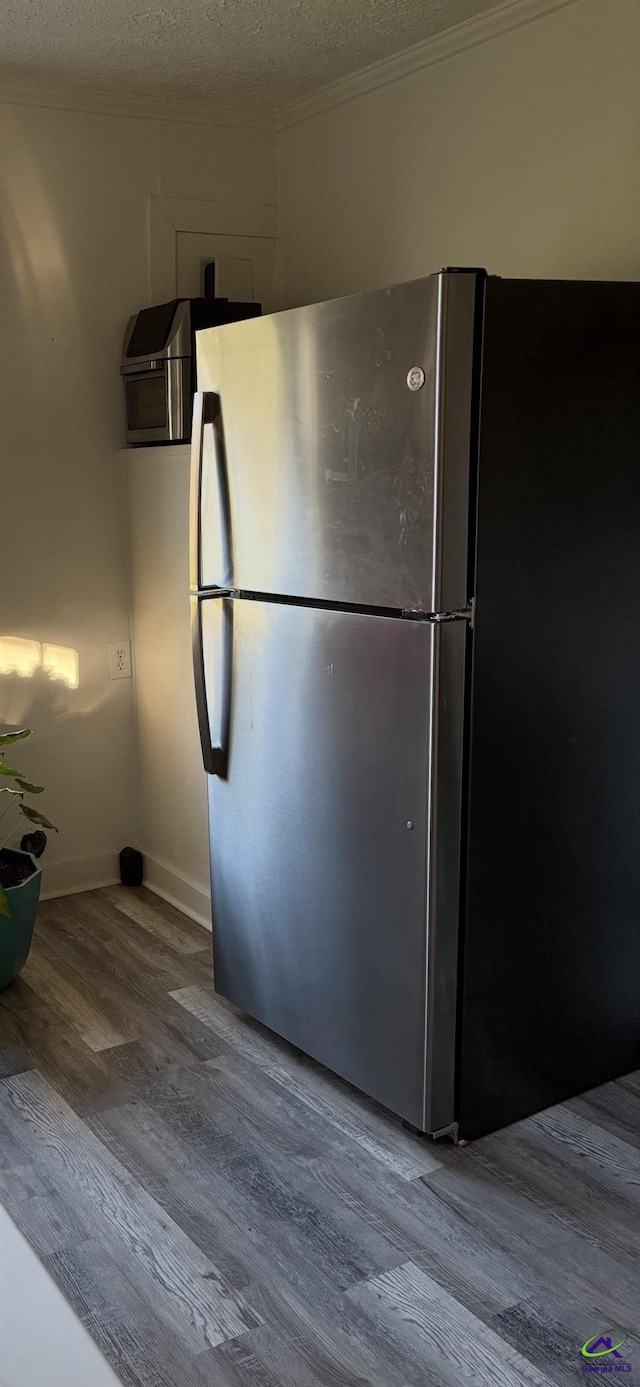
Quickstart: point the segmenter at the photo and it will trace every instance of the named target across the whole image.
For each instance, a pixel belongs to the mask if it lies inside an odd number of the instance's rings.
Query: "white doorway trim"
[[[180,232],[211,233],[215,234],[245,236],[275,240],[277,229],[277,209],[275,205],[265,205],[217,202],[197,199],[180,199],[148,195],[148,304],[161,303],[176,296],[176,236]]]

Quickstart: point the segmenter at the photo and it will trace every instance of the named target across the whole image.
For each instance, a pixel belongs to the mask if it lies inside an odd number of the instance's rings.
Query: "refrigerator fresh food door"
[[[195,597],[194,629],[202,634],[201,728],[205,755],[214,755],[216,773],[209,780],[215,983],[219,992],[255,1018],[421,1129],[433,1131],[452,1122],[455,1014],[464,621],[441,628],[430,623],[261,601]]]
[[[238,590],[421,612],[449,611],[464,607],[468,601],[467,544],[474,329],[478,275],[448,272],[383,291],[347,298],[197,333],[197,374],[202,395],[197,399],[193,431],[192,590],[231,585]]]

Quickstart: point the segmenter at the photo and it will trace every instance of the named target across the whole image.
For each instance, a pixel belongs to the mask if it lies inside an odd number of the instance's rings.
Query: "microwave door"
[[[166,377],[164,369],[150,370],[128,375],[124,380],[126,425],[128,438],[166,438],[168,421]]]
[[[144,369],[140,368],[123,372],[127,442],[131,444],[161,443],[188,441],[191,386],[191,362],[189,357],[149,362]]]

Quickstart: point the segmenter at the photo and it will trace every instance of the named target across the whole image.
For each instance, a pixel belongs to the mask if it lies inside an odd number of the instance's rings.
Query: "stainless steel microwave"
[[[262,307],[257,303],[236,303],[222,298],[176,299],[163,304],[143,309],[129,319],[124,341],[121,374],[123,380],[126,440],[128,445],[137,446],[186,442],[190,440],[192,403],[195,386],[195,332],[199,329],[259,315]]]

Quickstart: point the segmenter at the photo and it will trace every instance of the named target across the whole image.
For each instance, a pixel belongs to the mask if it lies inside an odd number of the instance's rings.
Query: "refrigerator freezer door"
[[[445,913],[432,941],[449,957],[448,993],[446,967],[439,969],[437,997],[428,978],[431,833],[430,787],[434,762],[432,678],[441,631],[433,625],[371,615],[237,599],[202,598],[205,665],[213,726],[219,726],[216,692],[228,607],[232,605],[232,679],[226,775],[209,779],[215,978],[217,990],[245,1011],[414,1124],[426,1130],[451,1120],[455,991],[456,911],[447,943]],[[427,1019],[427,996],[433,997],[433,1015]],[[430,1110],[431,1094],[437,1098],[437,1115]]]
[[[429,613],[464,608],[469,596],[467,576],[468,491],[476,274],[442,274],[383,291],[342,299],[198,333],[198,382],[204,398],[197,403],[194,430],[193,544],[192,589],[232,586],[238,590]]]

